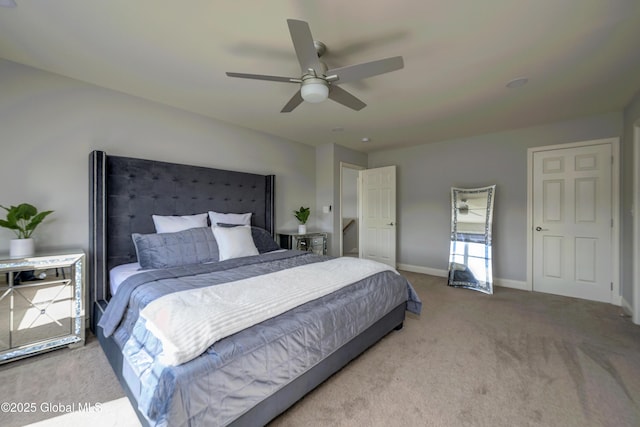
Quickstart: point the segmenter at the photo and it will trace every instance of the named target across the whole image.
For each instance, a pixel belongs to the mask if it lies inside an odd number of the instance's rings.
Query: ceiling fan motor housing
[[[316,50],[318,58],[324,55],[327,51],[327,47],[326,46],[323,42],[315,40],[313,42],[315,50]]]

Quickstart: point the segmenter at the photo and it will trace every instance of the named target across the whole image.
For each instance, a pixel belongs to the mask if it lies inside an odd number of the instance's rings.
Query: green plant
[[[23,239],[30,238],[36,227],[43,221],[45,217],[52,213],[54,211],[45,211],[38,213],[37,209],[32,205],[25,203],[23,203],[17,206],[10,206],[9,208],[0,205],[0,207],[7,211],[7,215],[6,220],[0,220],[0,226],[13,230],[19,239]]]
[[[308,207],[300,207],[300,209],[294,211],[294,214],[296,218],[300,223],[301,224],[306,224],[310,214],[310,208]]]

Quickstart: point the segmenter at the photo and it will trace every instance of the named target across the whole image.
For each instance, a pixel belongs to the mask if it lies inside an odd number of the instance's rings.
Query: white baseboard
[[[448,271],[446,270],[436,269],[427,267],[417,266],[406,264],[397,264],[397,269],[412,272],[425,274],[440,277],[448,277]]]
[[[406,271],[430,275],[438,277],[448,277],[448,271],[446,270],[438,269],[427,267],[404,264],[397,264],[397,269]],[[532,291],[531,286],[525,281],[521,281],[509,279],[505,279],[494,277],[494,286],[510,288],[527,291]],[[620,296],[614,296],[612,303],[614,305],[620,306],[625,314],[626,315],[632,316],[633,312],[632,306],[630,303]]]
[[[427,267],[404,264],[397,264],[397,268],[400,270],[430,275],[438,277],[448,277],[448,271],[446,270],[438,269]],[[532,291],[526,281],[520,281],[509,279],[494,278],[494,285],[497,286],[511,288],[528,291]]]
[[[517,289],[525,291],[530,291],[532,290],[526,281],[521,281],[509,279],[494,278],[494,285],[497,286],[509,288]]]

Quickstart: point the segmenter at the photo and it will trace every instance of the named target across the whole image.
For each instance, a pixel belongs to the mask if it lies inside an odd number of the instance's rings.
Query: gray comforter
[[[421,303],[412,287],[403,277],[392,272],[379,273],[317,300],[308,303],[217,342],[196,359],[177,367],[164,367],[156,360],[162,349],[159,341],[147,330],[139,312],[152,300],[168,293],[237,280],[328,259],[308,252],[286,251],[234,259],[217,263],[144,272],[127,279],[110,302],[99,324],[107,336],[112,334],[124,353],[123,375],[138,401],[138,407],[152,425],[226,425],[255,405],[309,369],[370,326],[405,300],[409,311],[420,313]]]

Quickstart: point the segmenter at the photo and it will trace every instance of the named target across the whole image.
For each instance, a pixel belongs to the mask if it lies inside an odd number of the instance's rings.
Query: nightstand
[[[327,251],[327,233],[321,232],[315,232],[311,233],[302,234],[296,233],[278,233],[279,239],[279,245],[284,249],[295,249],[305,251],[310,251],[320,255],[326,255]]]
[[[61,252],[39,253],[29,257],[11,258],[6,254],[0,255],[0,364],[56,348],[67,346],[71,347],[84,345],[85,339],[85,253],[79,250]]]

